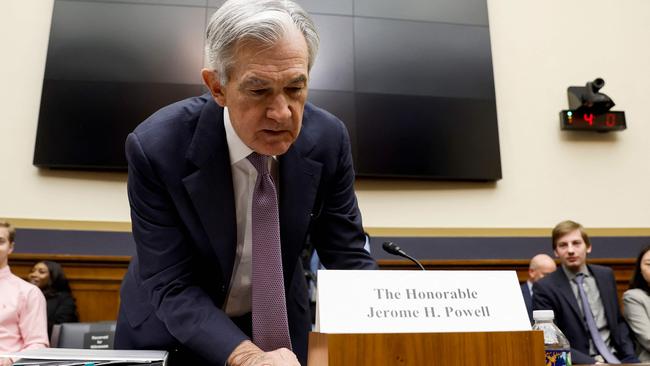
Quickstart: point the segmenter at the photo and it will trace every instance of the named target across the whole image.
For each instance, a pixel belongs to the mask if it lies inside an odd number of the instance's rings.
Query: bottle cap
[[[554,314],[553,310],[537,310],[533,311],[533,319],[537,321],[538,320],[542,320],[540,321],[547,320],[553,320],[554,318]]]

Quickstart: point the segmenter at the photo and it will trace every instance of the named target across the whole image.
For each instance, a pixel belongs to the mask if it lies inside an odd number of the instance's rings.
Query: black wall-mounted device
[[[605,94],[598,92],[606,84],[602,78],[596,78],[595,80],[588,82],[583,87],[577,86],[571,86],[567,89],[569,109],[560,111],[560,128],[563,130],[575,130],[604,132],[626,130],[626,124],[625,113],[622,111],[612,111],[610,110],[615,104],[611,98]]]

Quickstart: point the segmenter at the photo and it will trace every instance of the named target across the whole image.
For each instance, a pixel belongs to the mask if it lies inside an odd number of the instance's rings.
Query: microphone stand
[[[392,242],[385,242],[382,244],[382,248],[387,252],[394,255],[403,257],[408,259],[415,263],[420,269],[424,271],[426,270],[422,264],[417,260],[403,251],[400,247],[396,245]]]

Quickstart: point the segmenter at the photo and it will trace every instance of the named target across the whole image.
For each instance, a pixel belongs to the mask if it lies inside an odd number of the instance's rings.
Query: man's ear
[[[9,244],[8,255],[13,253],[14,247],[14,242],[10,242]]]
[[[226,107],[226,98],[223,87],[221,84],[219,76],[216,71],[209,69],[204,68],[201,72],[204,83],[209,90],[216,102],[222,107]]]

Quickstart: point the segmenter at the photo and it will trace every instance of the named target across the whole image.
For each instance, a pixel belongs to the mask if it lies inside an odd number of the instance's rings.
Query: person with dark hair
[[[571,358],[575,364],[593,364],[599,362],[606,362],[611,364],[628,363],[638,363],[629,329],[619,308],[615,278],[612,269],[603,266],[587,264],[587,256],[593,248],[588,235],[580,223],[568,220],[556,225],[552,233],[552,247],[555,255],[560,261],[561,265],[559,269],[533,284],[533,310],[554,310],[555,322],[568,339],[571,346]]]
[[[631,329],[635,335],[637,354],[641,362],[650,362],[650,245],[642,249],[637,258],[633,276],[630,282],[630,287],[623,295],[624,311],[624,315]]]
[[[51,336],[53,325],[69,322],[78,322],[78,318],[75,300],[72,295],[70,287],[67,279],[60,264],[50,261],[42,261],[35,264],[28,276],[28,281],[40,288],[46,298],[47,304],[47,312],[48,334]]]

